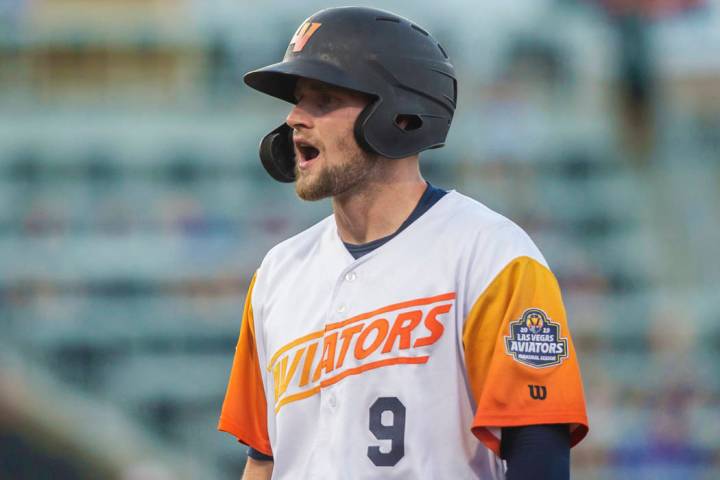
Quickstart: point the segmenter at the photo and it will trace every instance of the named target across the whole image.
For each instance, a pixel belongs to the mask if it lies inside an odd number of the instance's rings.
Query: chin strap
[[[292,129],[285,122],[283,124],[266,135],[260,143],[259,154],[262,164],[266,170],[275,180],[285,183],[291,183],[295,181],[295,154],[292,137]]]

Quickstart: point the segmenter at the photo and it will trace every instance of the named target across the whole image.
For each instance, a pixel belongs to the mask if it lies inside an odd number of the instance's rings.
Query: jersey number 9
[[[404,446],[405,426],[406,408],[397,397],[380,397],[370,406],[369,413],[369,429],[378,440],[390,440],[390,449],[386,452],[382,452],[380,446],[374,445],[369,446],[367,450],[367,454],[371,461],[377,466],[393,466],[397,464],[404,455]],[[383,424],[382,417],[385,412],[392,412],[392,422],[388,424]]]

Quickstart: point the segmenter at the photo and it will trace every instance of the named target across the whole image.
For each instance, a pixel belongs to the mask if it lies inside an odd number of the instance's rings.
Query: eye
[[[321,107],[328,107],[333,105],[333,103],[337,100],[332,95],[325,93],[324,93],[318,96],[318,105]]]

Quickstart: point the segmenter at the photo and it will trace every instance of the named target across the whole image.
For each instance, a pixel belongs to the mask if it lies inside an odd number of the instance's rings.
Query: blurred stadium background
[[[287,106],[243,88],[242,72],[280,59],[291,34],[304,17],[330,3],[317,1],[167,0],[0,0],[0,479],[239,479],[245,448],[215,430],[250,276],[269,247],[329,213],[328,203],[306,204],[295,198],[292,188],[272,182],[259,165],[256,151],[260,137],[285,117]],[[427,154],[422,163],[431,182],[474,196],[527,229],[545,253],[562,286],[583,371],[592,433],[573,453],[573,479],[720,479],[720,226],[720,1],[538,0],[527,2],[446,0],[439,3],[388,1],[371,4],[406,15],[432,31],[452,57],[460,76],[459,110],[446,148]]]

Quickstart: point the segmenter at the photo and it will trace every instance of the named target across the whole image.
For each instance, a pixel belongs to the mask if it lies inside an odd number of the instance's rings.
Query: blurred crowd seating
[[[58,7],[91,10],[87,1],[56,0],[45,2],[11,2],[0,25],[16,26],[29,17],[36,30],[4,29],[0,44],[0,345],[50,373],[65,387],[121,411],[162,444],[215,469],[219,478],[236,478],[245,461],[244,448],[215,428],[236,341],[246,287],[263,254],[273,245],[330,213],[327,202],[307,204],[295,198],[292,189],[269,180],[256,158],[257,139],[281,120],[284,110],[241,92],[240,71],[278,58],[286,40],[241,42],[225,30],[214,31],[198,20],[189,34],[182,28],[199,8],[197,2],[153,1],[146,8],[175,13],[154,36],[145,37],[154,20],[125,15],[108,36],[70,15],[57,16]],[[575,478],[711,479],[720,472],[720,378],[715,370],[720,357],[720,260],[718,256],[720,200],[720,111],[674,95],[659,103],[653,148],[639,154],[620,141],[612,77],[594,74],[601,60],[584,56],[585,49],[611,57],[611,48],[590,47],[606,30],[595,11],[565,2],[542,2],[560,10],[537,21],[545,29],[509,32],[495,40],[495,61],[470,59],[464,48],[471,26],[453,32],[439,19],[435,30],[427,8],[416,7],[451,52],[457,47],[461,105],[447,148],[427,153],[422,164],[430,182],[471,195],[519,223],[534,238],[560,280],[583,371],[591,425],[591,436],[572,453]],[[274,16],[273,23],[289,32],[303,13]],[[579,42],[564,48],[553,25],[572,19],[564,35]],[[720,91],[720,71],[703,73],[711,84]],[[147,64],[153,64],[150,81],[143,77]]]

